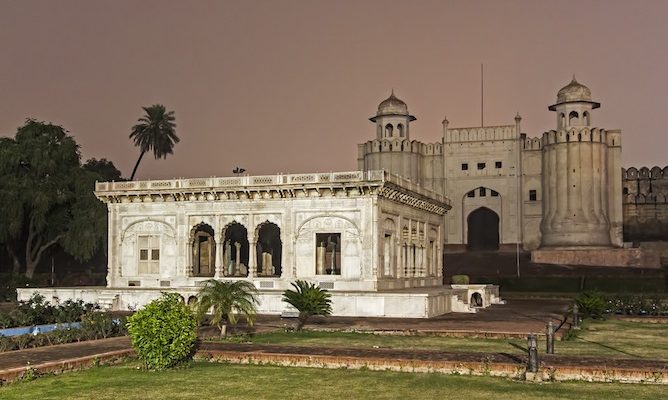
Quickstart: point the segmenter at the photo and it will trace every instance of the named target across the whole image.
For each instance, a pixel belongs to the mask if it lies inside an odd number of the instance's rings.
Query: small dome
[[[574,76],[571,82],[560,90],[559,91],[557,97],[557,103],[571,102],[582,101],[591,102],[592,98],[590,89],[586,86],[576,81],[575,76]]]
[[[391,95],[386,99],[381,102],[378,107],[377,115],[408,115],[408,111],[406,103],[395,96],[393,90]]]
[[[600,103],[592,101],[591,91],[588,87],[578,82],[577,81],[574,75],[572,81],[567,85],[560,89],[557,95],[557,103],[549,106],[548,109],[555,112],[558,106],[569,103],[588,103],[592,109],[596,109],[600,107]]]

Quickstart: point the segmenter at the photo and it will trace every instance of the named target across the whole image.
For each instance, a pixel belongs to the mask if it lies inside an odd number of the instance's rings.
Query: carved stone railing
[[[312,183],[338,183],[372,181],[382,181],[384,177],[384,171],[351,171],[349,172],[313,173],[303,174],[285,174],[254,176],[195,178],[187,178],[167,180],[163,180],[108,182],[96,182],[96,192],[115,191],[128,191],[162,189],[208,188],[269,185],[273,186]]]
[[[186,178],[167,180],[134,181],[114,182],[96,182],[95,191],[100,196],[125,194],[130,195],[142,195],[142,193],[173,192],[183,192],[187,193],[200,192],[213,192],[239,188],[250,189],[256,188],[262,190],[273,188],[277,189],[310,186],[346,184],[364,184],[380,185],[387,182],[416,193],[444,203],[449,204],[449,200],[442,194],[426,189],[409,180],[388,173],[383,170],[373,170],[371,171],[355,171],[320,173],[292,174],[197,178]]]

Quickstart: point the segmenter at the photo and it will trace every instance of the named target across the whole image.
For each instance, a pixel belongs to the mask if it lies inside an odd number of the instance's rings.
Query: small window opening
[[[471,191],[467,193],[467,197],[473,198],[474,196],[475,198],[475,192],[473,191]]]
[[[532,201],[536,201],[537,199],[537,191],[535,190],[530,190],[529,193],[529,200]]]
[[[387,124],[385,127],[386,138],[387,137],[392,137],[393,135],[393,126],[391,124]]]
[[[494,197],[498,197],[499,195],[499,193],[493,190],[491,190],[491,196]]]
[[[482,162],[484,163],[477,163],[477,168],[478,170],[482,170],[485,169],[486,165],[486,163]]]
[[[502,162],[500,161],[496,161],[495,164],[495,168],[499,169],[502,168]]]
[[[468,170],[468,163],[462,163],[461,166],[461,170],[466,171],[464,170]]]
[[[479,193],[480,197],[485,197],[486,195],[486,188],[479,188]]]

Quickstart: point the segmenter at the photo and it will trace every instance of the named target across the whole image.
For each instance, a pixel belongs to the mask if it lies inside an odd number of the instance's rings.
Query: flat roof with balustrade
[[[275,191],[282,192],[303,189],[337,189],[351,187],[371,187],[392,186],[401,191],[426,201],[434,202],[447,209],[450,209],[450,200],[442,194],[432,191],[401,177],[389,173],[383,170],[373,170],[371,171],[355,171],[339,172],[269,175],[196,178],[183,178],[164,180],[96,182],[95,193],[102,200],[108,200],[114,196],[143,195],[174,193],[184,194],[195,193],[206,193],[210,194],[237,191],[251,192],[268,191]]]

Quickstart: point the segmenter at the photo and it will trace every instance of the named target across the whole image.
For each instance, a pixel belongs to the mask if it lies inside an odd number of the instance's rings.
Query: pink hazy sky
[[[253,174],[265,174],[356,169],[357,144],[373,138],[376,132],[368,119],[392,88],[418,119],[411,126],[411,139],[440,141],[442,118],[447,115],[451,127],[477,126],[480,122],[480,63],[485,65],[485,123],[489,125],[512,124],[516,111],[522,115],[522,131],[533,137],[555,127],[556,116],[546,109],[575,72],[578,80],[591,88],[594,99],[603,105],[593,116],[595,126],[623,129],[623,166],[667,165],[665,113],[668,109],[668,1],[310,1],[284,0],[262,1],[18,1],[0,0],[0,134],[11,137],[27,117],[58,123],[68,129],[81,146],[83,157],[109,158],[128,176],[139,153],[127,137],[145,105],[161,103],[175,112],[180,142],[166,161],[145,157],[137,175],[139,179],[229,175],[236,164]]]

